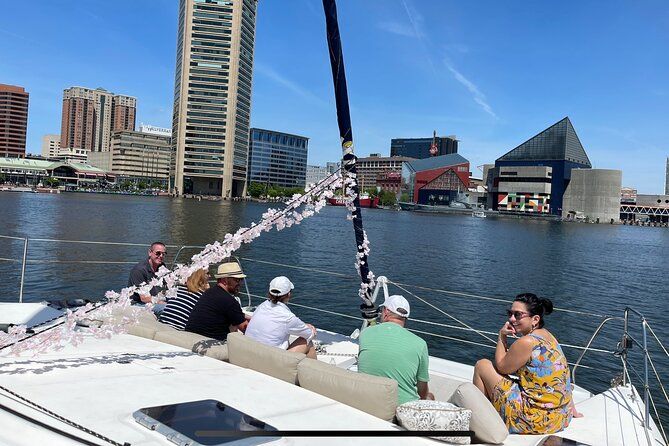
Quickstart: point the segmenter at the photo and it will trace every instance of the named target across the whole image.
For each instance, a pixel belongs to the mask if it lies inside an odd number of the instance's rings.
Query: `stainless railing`
[[[650,390],[650,371],[653,371],[658,386],[665,399],[666,404],[669,405],[669,397],[649,351],[648,338],[649,331],[664,354],[669,358],[669,352],[655,333],[643,314],[633,308],[625,307],[623,318],[617,317],[608,317],[601,322],[591,337],[572,369],[572,381],[576,383],[576,371],[586,353],[590,352],[590,346],[599,334],[604,325],[613,320],[623,320],[623,336],[614,355],[621,357],[623,370],[622,375],[622,385],[632,384],[630,372],[638,379],[641,384],[643,391],[644,412],[643,417],[643,425],[649,446],[651,442],[650,434],[651,420],[650,411],[652,407],[660,429],[665,444],[669,444],[668,438],[665,432],[660,415]],[[629,350],[633,349],[634,344],[640,349],[643,356],[643,369],[641,373],[628,359]],[[638,317],[641,327],[642,340],[638,341],[630,332],[630,315]]]
[[[610,316],[572,309],[554,309],[558,311],[600,318],[601,321],[585,346],[565,344],[560,344],[564,347],[581,350],[578,360],[572,364],[572,381],[576,384],[576,373],[579,368],[591,369],[593,367],[582,364],[586,353],[613,354],[621,358],[623,365],[623,386],[631,381],[630,372],[639,379],[643,388],[643,399],[645,408],[644,419],[644,427],[648,430],[650,423],[650,408],[652,407],[657,418],[665,443],[669,444],[654,401],[651,394],[649,378],[652,370],[668,406],[669,398],[648,349],[648,338],[650,333],[664,353],[669,359],[669,353],[641,313],[634,309],[627,307],[624,312],[624,317]],[[26,266],[30,263],[118,264],[135,264],[136,261],[75,260],[52,260],[48,259],[30,260],[29,256],[31,243],[40,242],[71,244],[109,245],[131,247],[149,247],[144,243],[110,242],[82,240],[65,240],[42,238],[29,238],[0,235],[0,239],[19,241],[23,242],[22,258],[4,258],[0,257],[0,261],[21,263],[21,271],[18,301],[23,303]],[[592,345],[605,326],[614,321],[623,321],[623,336],[616,351],[592,347]],[[345,273],[242,257],[233,257],[240,264],[250,262],[329,275],[352,280],[357,282],[357,277]],[[392,283],[425,291],[445,294],[452,297],[465,298],[474,298],[508,304],[508,300],[456,291],[452,291],[398,283]],[[413,318],[414,322],[419,324],[476,333],[480,335],[495,335],[496,333],[455,325]],[[490,348],[495,348],[488,344],[418,329],[411,329],[416,333]],[[636,344],[643,354],[643,369],[640,373],[628,360],[628,351]],[[186,250],[201,250],[205,246],[195,245],[165,245],[171,249],[177,249],[171,263],[174,268]],[[638,340],[629,333],[631,315],[640,318],[642,339]],[[359,319],[353,316],[324,309],[291,302],[291,304],[317,311],[348,318]],[[262,300],[264,296],[252,294],[249,290],[248,281],[244,281],[246,298],[250,307],[253,298]]]

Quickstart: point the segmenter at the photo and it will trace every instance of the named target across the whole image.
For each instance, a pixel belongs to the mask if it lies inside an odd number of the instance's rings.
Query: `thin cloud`
[[[485,95],[480,91],[478,87],[461,73],[448,63],[446,63],[448,70],[452,73],[456,80],[466,87],[473,97],[474,102],[475,102],[487,113],[496,119],[499,119],[492,109],[490,105],[487,103]]]
[[[469,52],[469,48],[467,45],[460,43],[452,43],[450,44],[446,44],[445,47],[446,51],[451,52],[455,52],[464,54]]]
[[[428,38],[421,30],[422,26],[424,23],[423,17],[409,6],[405,0],[401,0],[408,18],[411,24],[415,37],[417,37],[422,45],[429,65],[434,75],[438,75],[434,62],[430,56],[428,49]]]
[[[395,22],[381,22],[376,26],[380,29],[389,33],[405,37],[415,38],[420,36],[416,34],[416,30],[413,26],[409,26],[401,23]]]
[[[302,87],[290,80],[284,77],[272,69],[262,64],[256,62],[254,69],[259,73],[270,79],[276,83],[288,89],[296,94],[313,103],[320,105],[327,105],[326,102],[308,90]]]

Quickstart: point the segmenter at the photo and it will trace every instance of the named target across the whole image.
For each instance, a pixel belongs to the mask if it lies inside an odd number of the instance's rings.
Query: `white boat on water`
[[[472,213],[472,217],[481,218],[486,218],[486,214],[485,211],[481,210],[474,210]]]

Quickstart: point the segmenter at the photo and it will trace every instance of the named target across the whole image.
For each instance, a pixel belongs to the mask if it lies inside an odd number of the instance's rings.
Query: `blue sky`
[[[669,6],[665,0],[627,1],[548,1],[340,0],[338,5],[348,82],[356,154],[389,153],[390,138],[456,134],[460,141],[460,153],[470,160],[475,176],[479,173],[475,166],[494,161],[499,156],[565,116],[569,116],[595,167],[623,169],[623,184],[639,188],[640,193],[663,193],[665,160],[669,153]],[[30,93],[28,152],[39,153],[42,134],[59,133],[63,89],[75,85],[97,87],[138,97],[138,122],[170,127],[174,79],[177,0],[89,0],[85,1],[35,0],[28,2],[4,2],[0,19],[0,82],[24,86]],[[320,164],[340,158],[340,152],[321,2],[317,0],[260,0],[258,11],[251,125],[310,137],[309,164]]]

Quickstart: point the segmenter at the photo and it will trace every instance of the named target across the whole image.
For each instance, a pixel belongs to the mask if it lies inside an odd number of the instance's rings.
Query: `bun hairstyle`
[[[545,298],[541,298],[532,293],[521,293],[515,297],[514,301],[517,301],[525,304],[531,316],[538,315],[540,318],[537,328],[543,328],[544,324],[544,316],[553,312],[553,304],[551,300]]]

